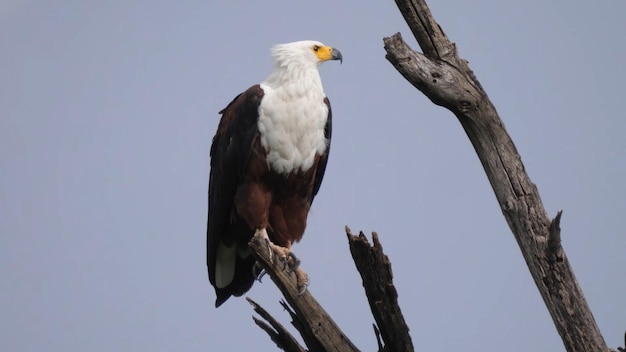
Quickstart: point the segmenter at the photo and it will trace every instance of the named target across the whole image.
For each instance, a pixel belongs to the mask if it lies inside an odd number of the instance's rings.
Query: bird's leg
[[[279,257],[283,262],[283,270],[294,273],[296,277],[297,286],[298,290],[298,295],[302,295],[306,291],[309,284],[308,276],[300,266],[301,262],[295,254],[291,250],[291,246],[283,247],[272,244],[272,248]]]
[[[257,233],[259,235],[263,238],[266,244],[268,251],[271,265],[272,263],[273,265],[273,254],[274,254],[272,246],[276,246],[270,241],[269,236],[265,228],[261,229],[258,229],[255,234],[256,237]]]
[[[291,257],[297,259],[293,254],[289,248],[280,246],[275,244],[270,240],[268,235],[266,229],[261,229],[256,232],[259,233],[264,240],[268,248],[270,260],[270,263],[273,264],[273,256],[277,255],[284,264],[285,262],[285,269],[289,265],[291,266],[289,259]],[[299,265],[299,259],[298,262]]]
[[[267,247],[270,263],[273,264],[273,259],[275,254],[277,254],[285,264],[285,268],[287,264],[287,256],[290,252],[288,249],[274,244],[270,239],[266,229],[258,229],[254,235],[260,235],[263,239]],[[267,273],[261,266],[258,262],[255,262],[252,271],[253,276],[260,282],[261,282],[263,276]],[[282,254],[286,249],[287,254]],[[299,265],[299,259],[298,262]]]
[[[298,290],[298,294],[303,294],[307,289],[309,282],[308,276],[300,267],[301,261],[291,250],[291,245],[284,247],[275,244],[270,240],[266,229],[260,229],[256,231],[255,236],[260,235],[266,244],[269,252],[270,262],[273,266],[273,256],[276,255],[283,263],[283,270],[287,270],[294,273],[296,277]],[[257,280],[261,281],[261,279],[267,272],[256,262],[253,268],[253,275]]]
[[[273,253],[270,240],[266,230],[264,229],[260,229],[255,232],[255,236],[260,235],[264,241],[267,246],[270,263],[274,264],[273,263]],[[262,282],[262,277],[267,273],[265,269],[260,265],[256,260],[252,268],[252,275],[257,281]]]

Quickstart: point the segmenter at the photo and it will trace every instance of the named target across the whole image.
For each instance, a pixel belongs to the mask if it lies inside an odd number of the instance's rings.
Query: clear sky
[[[435,106],[404,80],[385,59],[382,38],[400,30],[411,45],[417,46],[393,1],[220,1],[106,1],[10,1],[0,1],[0,351],[275,351],[275,346],[252,322],[253,309],[242,299],[231,299],[216,311],[214,293],[206,275],[205,250],[209,148],[221,111],[237,93],[264,79],[272,67],[268,49],[274,44],[306,39],[317,39],[342,51],[345,61],[324,63],[320,73],[334,112],[332,151],[324,182],[312,210],[304,240],[294,247],[311,279],[310,290],[357,346],[368,352],[376,349],[370,312],[342,228],[378,232],[392,262],[399,299],[417,350],[428,351],[501,351],[560,351],[563,346],[500,210],[480,164],[459,123],[449,111]],[[626,4],[623,0],[590,1],[527,1],[521,2],[448,0],[430,2],[432,12],[478,77],[497,108],[551,216],[563,209],[562,242],[603,335],[611,347],[621,346],[626,325],[626,235],[626,117],[624,111]],[[267,280],[248,293],[288,326],[289,316],[279,307],[279,291]]]

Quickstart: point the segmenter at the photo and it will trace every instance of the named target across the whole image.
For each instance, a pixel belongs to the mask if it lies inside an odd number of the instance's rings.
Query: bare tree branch
[[[253,306],[255,311],[264,319],[269,323],[269,325],[265,322],[255,317],[252,318],[256,324],[269,335],[272,340],[282,349],[287,352],[305,352],[305,350],[286,329],[263,308],[249,297],[246,297],[247,301]]]
[[[399,33],[384,39],[387,60],[412,84],[436,104],[445,107],[455,114],[469,137],[484,168],[505,218],[517,241],[531,273],[567,350],[591,352],[608,350],[560,243],[560,212],[552,222],[542,203],[537,189],[526,173],[521,158],[489,98],[465,61],[459,56],[455,45],[451,43],[434,19],[424,0],[395,0],[424,53],[414,52],[403,40]]]
[[[357,236],[353,235],[348,227],[345,228],[354,262],[363,280],[363,284],[375,321],[374,330],[380,352],[410,352],[414,351],[409,331],[399,306],[389,259],[384,253],[377,234],[372,234],[373,246],[362,232]],[[255,255],[289,303],[281,302],[282,306],[288,311],[292,319],[292,323],[300,333],[310,351],[358,351],[311,295],[308,291],[299,296],[294,277],[283,268],[283,264],[278,261],[270,262],[267,246],[261,236],[255,236],[249,243]],[[300,352],[304,350],[281,324],[259,305],[248,297],[255,310],[267,323],[255,318],[255,323],[264,330],[277,345],[284,350]]]
[[[289,310],[287,305],[283,302],[283,307],[287,308],[293,320],[293,325],[298,329],[310,351],[324,351],[353,352],[358,350],[339,328],[332,319],[307,290],[299,295],[295,277],[292,272],[285,270],[281,261],[277,260],[270,260],[269,249],[262,237],[257,235],[248,243],[257,260],[263,267],[280,290],[293,310]],[[273,338],[273,334],[267,331],[266,326],[260,325],[284,351],[297,351],[288,346],[291,342],[284,344],[279,340]],[[267,313],[267,317],[262,315],[279,333],[285,332],[284,328],[282,330],[272,323],[277,321]],[[261,306],[254,304],[256,312],[260,312],[256,308]]]
[[[358,236],[352,234],[350,229],[346,227],[346,232],[350,246],[350,250],[356,266],[361,276],[370,307],[378,327],[375,331],[380,345],[378,337],[379,331],[385,344],[384,351],[403,351],[410,352],[414,350],[408,327],[405,321],[398,303],[398,295],[393,282],[393,276],[389,259],[384,253],[376,232],[372,233],[373,245],[370,245],[365,235],[361,231]]]

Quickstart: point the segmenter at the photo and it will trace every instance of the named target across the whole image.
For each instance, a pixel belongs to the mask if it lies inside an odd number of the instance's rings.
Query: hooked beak
[[[331,52],[331,60],[339,60],[341,65],[342,62],[342,55],[340,51],[336,49],[333,48]]]

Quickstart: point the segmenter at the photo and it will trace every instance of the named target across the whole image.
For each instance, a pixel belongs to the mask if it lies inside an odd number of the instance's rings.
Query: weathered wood
[[[281,260],[271,260],[268,247],[261,236],[257,235],[248,243],[255,257],[266,271],[282,293],[292,310],[292,312],[284,302],[283,305],[289,312],[293,320],[292,324],[298,329],[309,351],[325,351],[348,352],[359,351],[340,329],[332,319],[307,290],[299,295],[295,275],[284,268]],[[273,339],[284,351],[297,351],[281,343],[280,339]],[[269,323],[278,331],[276,324],[271,323],[276,320],[270,317]],[[269,333],[264,326],[260,327]]]
[[[277,345],[286,352],[304,352],[306,351],[286,329],[261,306],[250,298],[246,297],[247,301],[254,307],[254,310],[266,321],[263,321],[255,317],[253,317],[254,322],[263,330],[264,330]]]
[[[373,246],[369,243],[365,235],[361,231],[358,236],[352,234],[350,229],[346,227],[346,232],[349,242],[351,253],[356,266],[363,280],[363,284],[370,307],[378,328],[374,327],[380,351],[399,352],[410,352],[414,350],[408,327],[405,321],[398,303],[398,295],[393,282],[393,276],[389,259],[384,253],[376,232],[372,233]],[[384,343],[384,347],[380,344],[379,332]]]
[[[484,168],[505,218],[517,241],[533,278],[550,313],[567,351],[604,352],[608,349],[561,246],[559,225],[560,213],[551,221],[543,205],[537,189],[528,176],[520,157],[495,108],[466,62],[459,56],[455,45],[451,43],[434,19],[424,0],[395,0],[425,54],[413,51],[403,40],[399,33],[384,39],[386,57],[403,76],[434,103],[448,109],[455,114],[466,132]]]

